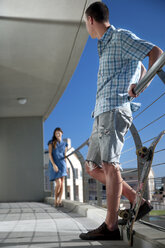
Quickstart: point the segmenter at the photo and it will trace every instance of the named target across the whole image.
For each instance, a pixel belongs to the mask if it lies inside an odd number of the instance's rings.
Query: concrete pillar
[[[43,167],[43,124],[42,117],[20,117],[16,118],[0,118],[0,202],[25,201],[42,201],[44,197],[44,190]]]

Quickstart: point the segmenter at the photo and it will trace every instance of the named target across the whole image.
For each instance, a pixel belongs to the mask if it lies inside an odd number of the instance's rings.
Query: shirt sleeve
[[[48,143],[48,147],[51,143],[52,146],[53,142],[51,139]]]
[[[121,32],[121,42],[122,56],[126,59],[133,59],[142,61],[146,56],[152,49],[155,45],[149,42],[142,39],[141,39],[131,32],[126,30],[122,31]]]

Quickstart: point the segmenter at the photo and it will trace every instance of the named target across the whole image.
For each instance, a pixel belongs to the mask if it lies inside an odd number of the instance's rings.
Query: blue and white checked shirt
[[[155,45],[139,38],[131,32],[127,30],[121,29],[115,29],[115,27],[111,25],[110,27],[98,42],[99,63],[99,67],[97,85],[96,103],[94,111],[94,118],[102,113],[122,106],[129,105],[128,90],[130,84],[134,84],[138,83],[140,77],[141,71],[141,62],[149,52]]]

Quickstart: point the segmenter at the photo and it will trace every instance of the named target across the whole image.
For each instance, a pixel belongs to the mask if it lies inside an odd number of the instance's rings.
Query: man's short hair
[[[86,17],[90,16],[94,18],[96,22],[103,23],[109,21],[109,12],[108,8],[104,3],[100,2],[95,2],[93,3],[87,8],[85,12],[86,16]]]

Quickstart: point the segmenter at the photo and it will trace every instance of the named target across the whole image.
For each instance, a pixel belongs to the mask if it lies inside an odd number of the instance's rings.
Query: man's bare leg
[[[90,170],[89,165],[88,167],[88,162],[86,162],[86,170],[89,175],[93,178],[97,180],[103,184],[106,185],[106,180],[105,175],[103,169],[96,166],[94,170]],[[122,195],[126,197],[131,203],[133,203],[136,195],[136,191],[132,188],[122,179]],[[143,199],[142,204],[144,201]]]
[[[112,164],[106,163],[104,162],[102,165],[105,176],[106,182],[106,186],[107,206],[107,213],[105,223],[106,223],[109,230],[113,231],[117,229],[118,227],[118,211],[120,203],[121,193],[122,195],[123,180],[121,176],[119,165],[118,167],[116,167]]]

